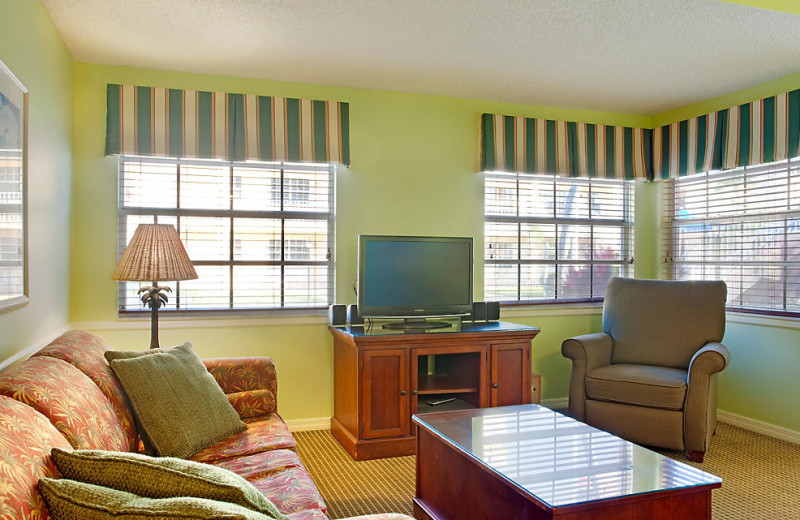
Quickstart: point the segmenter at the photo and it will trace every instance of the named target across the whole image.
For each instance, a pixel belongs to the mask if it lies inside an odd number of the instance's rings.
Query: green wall
[[[42,3],[16,0],[0,0],[0,58],[29,89],[29,163],[28,174],[29,304],[23,308],[0,314],[0,360],[6,359],[26,347],[50,339],[68,324],[68,303],[69,281],[68,270],[71,167],[72,83],[73,62]]]
[[[478,116],[485,112],[646,127],[669,123],[800,86],[799,74],[653,117],[580,111],[449,98],[74,63],[40,2],[0,1],[0,56],[31,90],[30,142],[31,302],[26,308],[0,315],[0,360],[53,335],[68,323],[100,332],[119,348],[144,349],[148,343],[149,321],[117,319],[115,285],[109,278],[116,261],[116,159],[103,157],[105,114],[105,85],[109,82],[350,101],[353,167],[339,170],[337,181],[337,300],[347,303],[354,300],[351,285],[356,273],[356,236],[360,233],[452,234],[476,236],[476,251],[482,250],[482,179],[478,169]],[[276,360],[280,379],[280,412],[288,419],[328,417],[332,412],[332,350],[323,315],[307,316],[269,315],[252,319],[162,320],[162,344],[192,341],[202,356],[270,355]],[[800,414],[793,412],[793,397],[799,395],[800,333],[791,320],[763,320],[755,324],[730,315],[725,341],[732,351],[732,364],[720,378],[720,409],[800,431]],[[566,397],[570,364],[559,355],[560,341],[572,335],[600,330],[600,309],[591,307],[557,306],[503,310],[504,319],[542,327],[534,342],[532,368],[543,375],[543,397],[549,399]],[[659,183],[636,184],[636,276],[654,278],[660,274]],[[479,299],[482,285],[482,261],[478,254],[475,279]]]
[[[476,251],[483,251],[483,182],[478,170],[479,115],[485,111],[612,124],[647,126],[650,118],[625,115],[563,110],[441,97],[188,74],[77,63],[75,67],[74,96],[75,117],[71,278],[74,287],[92,287],[70,292],[71,319],[76,326],[89,328],[102,334],[118,348],[146,348],[149,322],[121,322],[116,315],[116,284],[110,280],[117,254],[117,160],[103,157],[106,83],[117,83],[340,100],[350,102],[352,167],[339,169],[337,180],[337,302],[350,303],[355,300],[351,285],[356,275],[357,235],[361,233],[463,235],[476,237]],[[332,344],[322,315],[300,318],[267,317],[249,320],[208,320],[203,323],[180,321],[162,322],[162,345],[191,341],[204,356],[270,355],[276,359],[280,380],[280,412],[288,419],[328,417],[332,414]],[[572,335],[594,331],[600,327],[599,308],[584,310],[585,314],[573,315],[574,310],[562,308],[514,311],[513,320],[542,327],[542,333],[534,342],[533,369],[544,374],[543,393],[545,398],[566,397],[570,365],[559,354],[561,340]],[[641,207],[637,239],[643,262],[637,268],[639,276],[654,276],[657,271],[651,266],[655,220]],[[476,298],[482,298],[482,259],[479,253],[475,270]],[[638,184],[637,197],[652,198],[653,186]]]

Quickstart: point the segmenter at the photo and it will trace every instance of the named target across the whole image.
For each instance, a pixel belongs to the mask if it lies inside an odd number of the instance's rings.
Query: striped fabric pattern
[[[248,160],[350,164],[349,137],[349,104],[344,102],[311,100],[253,95],[108,84],[107,89],[107,116],[106,155],[123,154],[164,157],[209,158],[235,161]]]
[[[652,130],[648,129],[559,121],[483,113],[481,123],[481,171],[506,171],[524,173],[553,174],[562,176],[619,179],[651,179],[651,158]]]
[[[653,132],[653,169],[655,179],[675,178],[708,170],[724,170],[782,160],[800,155],[800,89],[798,89],[657,128]]]

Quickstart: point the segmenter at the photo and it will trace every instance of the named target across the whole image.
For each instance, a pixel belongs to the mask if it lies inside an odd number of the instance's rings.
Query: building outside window
[[[121,156],[120,161],[119,218],[119,255],[124,250],[138,224],[156,221],[175,225],[200,278],[182,282],[160,281],[174,290],[165,311],[323,308],[333,302],[334,280],[334,165],[266,163],[167,159]],[[124,282],[120,284],[119,307],[121,312],[142,310],[137,294],[140,282]]]
[[[484,294],[484,299],[506,303],[537,303],[579,301],[602,301],[608,280],[613,276],[633,276],[633,181],[575,178],[496,172],[485,172]]]

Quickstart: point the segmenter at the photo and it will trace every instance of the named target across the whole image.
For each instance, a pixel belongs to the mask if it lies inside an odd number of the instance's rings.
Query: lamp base
[[[172,290],[167,286],[159,286],[155,281],[152,286],[144,286],[139,289],[138,293],[140,296],[143,304],[151,308],[151,338],[150,349],[160,348],[158,336],[158,311],[160,307],[168,302],[168,298],[166,294]]]

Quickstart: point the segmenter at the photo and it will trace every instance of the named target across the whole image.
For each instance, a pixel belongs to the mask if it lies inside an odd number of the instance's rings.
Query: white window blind
[[[120,160],[119,221],[119,253],[120,257],[139,223],[166,223],[175,225],[199,276],[196,281],[160,281],[173,289],[166,311],[323,308],[334,301],[334,165],[235,162],[165,159],[123,156]],[[124,282],[120,285],[119,306],[121,312],[143,310],[137,295],[141,282]]]
[[[613,276],[633,276],[633,181],[558,177],[497,172],[485,172],[484,299],[492,301],[521,302],[598,301],[603,299],[608,280]]]
[[[0,301],[19,297],[25,295],[24,252],[24,228],[23,177],[22,154],[21,150],[10,150],[0,149]]]
[[[722,279],[728,284],[728,308],[756,312],[800,314],[800,160],[795,159],[722,172],[707,172],[667,182],[663,192],[665,277],[682,280]]]

